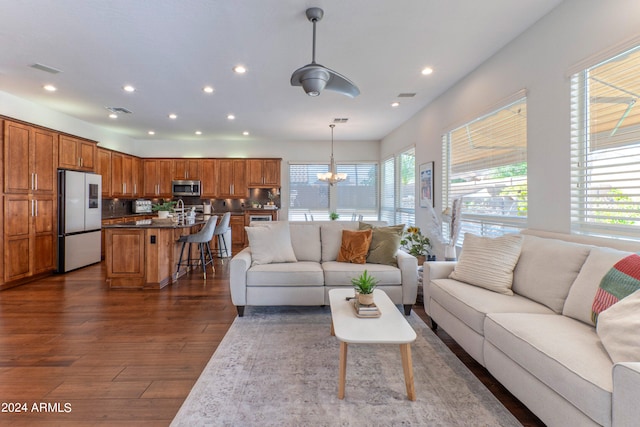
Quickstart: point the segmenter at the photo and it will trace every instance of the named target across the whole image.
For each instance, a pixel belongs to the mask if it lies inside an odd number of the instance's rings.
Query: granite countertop
[[[170,220],[161,219],[156,219],[133,221],[115,224],[105,225],[102,228],[125,228],[148,229],[160,228],[165,229],[170,229],[189,228],[195,226],[201,225],[206,223],[205,218],[197,219],[192,223],[177,223]]]

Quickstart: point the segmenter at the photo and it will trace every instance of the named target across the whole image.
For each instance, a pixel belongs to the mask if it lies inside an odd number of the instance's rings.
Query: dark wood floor
[[[218,262],[215,276],[203,281],[201,274],[195,273],[160,291],[111,291],[105,283],[104,264],[96,265],[63,275],[58,275],[0,292],[0,425],[31,426],[164,426],[169,424],[236,316],[236,311],[230,300],[227,263]],[[526,427],[544,425],[515,399],[447,336],[440,331],[439,336]],[[416,312],[424,317],[424,311],[417,307]]]

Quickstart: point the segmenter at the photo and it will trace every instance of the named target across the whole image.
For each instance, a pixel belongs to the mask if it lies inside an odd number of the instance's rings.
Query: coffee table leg
[[[331,336],[335,336],[335,332],[333,322],[333,320],[331,324],[330,334]]]
[[[407,393],[409,400],[414,401],[416,400],[416,396],[415,392],[413,372],[412,365],[411,348],[410,343],[406,344],[401,344],[400,347],[402,361],[404,374]]]
[[[338,396],[339,399],[344,399],[345,391],[346,370],[347,356],[347,342],[340,342],[339,369],[339,373]]]

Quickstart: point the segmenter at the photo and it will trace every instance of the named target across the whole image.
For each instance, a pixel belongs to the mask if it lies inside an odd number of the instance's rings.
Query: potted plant
[[[338,219],[340,215],[337,212],[333,211],[335,212],[331,212],[329,216],[330,220],[334,221]]]
[[[363,270],[365,271],[358,277],[352,279],[351,282],[355,289],[357,294],[358,302],[363,305],[369,305],[373,304],[373,292],[377,285],[378,281],[373,276],[369,275],[367,270]]]
[[[431,244],[429,238],[423,235],[419,227],[412,226],[407,228],[401,241],[402,247],[410,254],[418,258],[418,264],[420,265],[425,262],[426,256],[430,254]]]
[[[176,202],[172,201],[165,201],[163,202],[152,205],[152,211],[154,212],[158,212],[158,218],[168,218],[169,213],[173,210],[175,205],[176,205]]]

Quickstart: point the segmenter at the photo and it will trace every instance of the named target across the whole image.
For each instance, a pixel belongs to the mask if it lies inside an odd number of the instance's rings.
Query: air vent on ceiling
[[[130,114],[133,112],[123,107],[105,107],[107,110],[113,113],[118,114]]]
[[[396,97],[401,98],[410,98],[415,96],[417,94],[415,93],[401,93]]]
[[[30,67],[36,69],[53,74],[57,74],[63,71],[60,70],[52,67],[50,67],[39,63],[35,63],[35,64],[30,65]]]
[[[350,119],[346,118],[334,118],[333,123],[348,123],[346,122]]]

